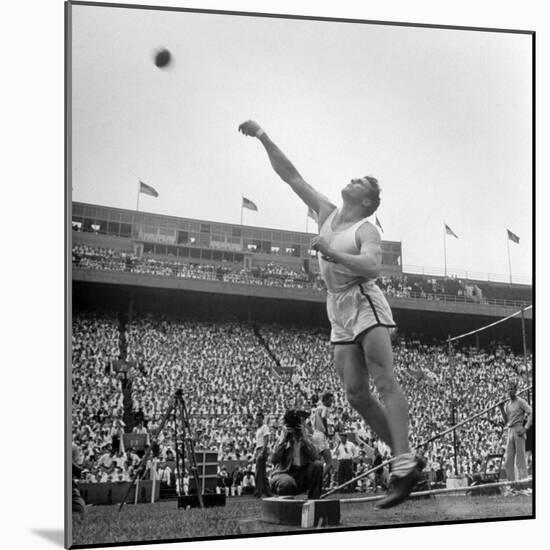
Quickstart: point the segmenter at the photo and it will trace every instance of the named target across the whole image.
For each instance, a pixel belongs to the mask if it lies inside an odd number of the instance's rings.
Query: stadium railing
[[[270,286],[290,287],[298,289],[305,289],[323,292],[316,283],[307,283],[300,279],[294,280],[290,278],[285,279],[274,275],[270,277],[257,277],[250,273],[242,274],[226,273],[231,276],[229,280],[218,279],[208,270],[189,270],[173,268],[171,273],[152,273],[147,271],[119,269],[114,269],[107,260],[100,265],[75,265],[75,269],[102,271],[106,270],[125,271],[134,273],[144,277],[154,277],[158,276],[197,279],[213,279],[230,284]],[[425,293],[397,290],[386,294],[390,297],[423,301],[433,301],[451,303],[465,303],[479,305],[514,307],[527,307],[532,302],[502,299],[487,299],[475,300],[465,296],[434,293]],[[280,279],[281,285],[273,284]],[[206,277],[200,277],[202,273]]]

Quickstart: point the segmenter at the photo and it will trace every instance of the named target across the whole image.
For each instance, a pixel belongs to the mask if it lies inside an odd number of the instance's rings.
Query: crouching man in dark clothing
[[[305,432],[304,427],[304,421],[308,414],[304,411],[290,410],[286,411],[283,421],[284,425],[281,437],[275,446],[271,459],[274,467],[270,479],[271,491],[278,496],[295,495],[307,491],[309,499],[319,499],[321,494],[323,470],[323,464],[319,459],[318,451]]]

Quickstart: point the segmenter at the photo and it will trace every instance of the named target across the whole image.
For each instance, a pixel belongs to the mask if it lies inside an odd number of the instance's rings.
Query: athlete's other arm
[[[337,251],[332,248],[325,239],[319,236],[312,239],[312,248],[317,250],[334,262],[341,264],[349,269],[355,274],[363,276],[367,278],[376,278],[380,271],[382,255],[381,250],[381,240],[377,229],[369,223],[365,223],[357,230],[356,237],[360,249],[360,253],[356,255]]]
[[[257,122],[250,120],[243,123],[239,126],[239,131],[245,135],[255,137],[260,140],[268,155],[271,164],[276,173],[280,176],[305,203],[309,207],[319,215],[320,224],[336,206],[306,182],[291,162],[273,141],[269,137]]]

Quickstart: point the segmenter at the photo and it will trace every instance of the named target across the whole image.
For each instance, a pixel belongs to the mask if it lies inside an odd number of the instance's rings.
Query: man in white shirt
[[[108,445],[105,453],[100,457],[98,461],[98,465],[103,467],[107,470],[111,468],[113,464],[115,459],[113,451],[111,446],[109,445]]]
[[[338,461],[338,484],[340,485],[348,481],[353,478],[353,459],[357,456],[358,452],[356,445],[347,439],[348,437],[346,433],[342,433],[339,435],[340,441],[335,450],[335,457]],[[354,490],[350,485],[343,490]]]
[[[124,452],[124,443],[123,439],[125,423],[120,419],[115,419],[115,420],[111,429],[110,432],[113,448],[117,452]]]
[[[258,412],[256,419],[257,429],[255,435],[255,461],[256,465],[255,470],[255,496],[260,499],[263,495],[272,496],[266,474],[266,464],[269,450],[268,448],[268,444],[270,433],[270,429],[264,422],[264,413]]]
[[[182,477],[182,485],[180,488],[180,482],[178,469],[176,467],[174,471],[175,477],[175,482],[176,492],[180,495],[189,495],[189,484],[190,478],[189,474],[187,470],[184,471],[184,475]]]
[[[243,486],[242,493],[245,494],[253,494],[255,486],[255,480],[254,475],[250,469],[247,469],[244,474],[242,482],[242,488]]]
[[[111,481],[112,477],[107,471],[104,470],[100,472],[99,481],[101,483],[105,483]]]
[[[128,478],[126,473],[123,469],[122,467],[116,467],[114,472],[113,473],[113,480],[117,482],[121,482],[128,481]]]
[[[140,463],[140,459],[138,455],[130,448],[127,452],[127,459],[130,464],[134,467],[138,465]]]
[[[141,420],[132,428],[132,433],[141,434],[148,434],[147,429],[144,424],[143,420]]]
[[[322,395],[321,402],[316,408],[313,414],[313,430],[312,441],[322,457],[325,463],[323,474],[323,479],[330,475],[332,470],[332,457],[330,452],[328,439],[329,433],[329,420],[330,410],[334,402],[334,394],[327,392]]]
[[[113,462],[117,468],[118,467],[124,469],[127,461],[128,459],[125,452],[121,452],[119,451],[113,458]]]
[[[510,398],[505,404],[501,403],[500,406],[501,413],[508,427],[508,435],[506,452],[505,467],[508,480],[513,481],[517,479],[523,479],[527,478],[526,454],[525,450],[526,434],[532,423],[532,410],[528,403],[523,399],[517,396],[517,384],[513,381],[508,384],[508,394]]]
[[[136,426],[132,429],[132,433],[137,434],[143,434],[146,436],[145,441],[145,446],[149,446],[150,444],[150,437],[147,429],[144,424],[143,420],[140,420]],[[139,451],[141,456],[143,453],[143,451]]]
[[[167,486],[171,486],[171,475],[172,471],[170,467],[166,464],[165,463],[163,469],[159,469],[159,473],[161,482],[166,484]]]

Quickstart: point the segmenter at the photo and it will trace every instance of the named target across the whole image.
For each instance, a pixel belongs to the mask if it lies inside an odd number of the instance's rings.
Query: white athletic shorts
[[[329,449],[328,439],[325,433],[320,431],[314,430],[312,436],[312,441],[314,445],[319,452],[323,452],[324,450]]]
[[[367,331],[378,326],[396,328],[389,305],[384,295],[378,286],[372,282],[356,285],[345,291],[335,294],[327,293],[327,311],[331,326],[331,344],[354,344]]]

